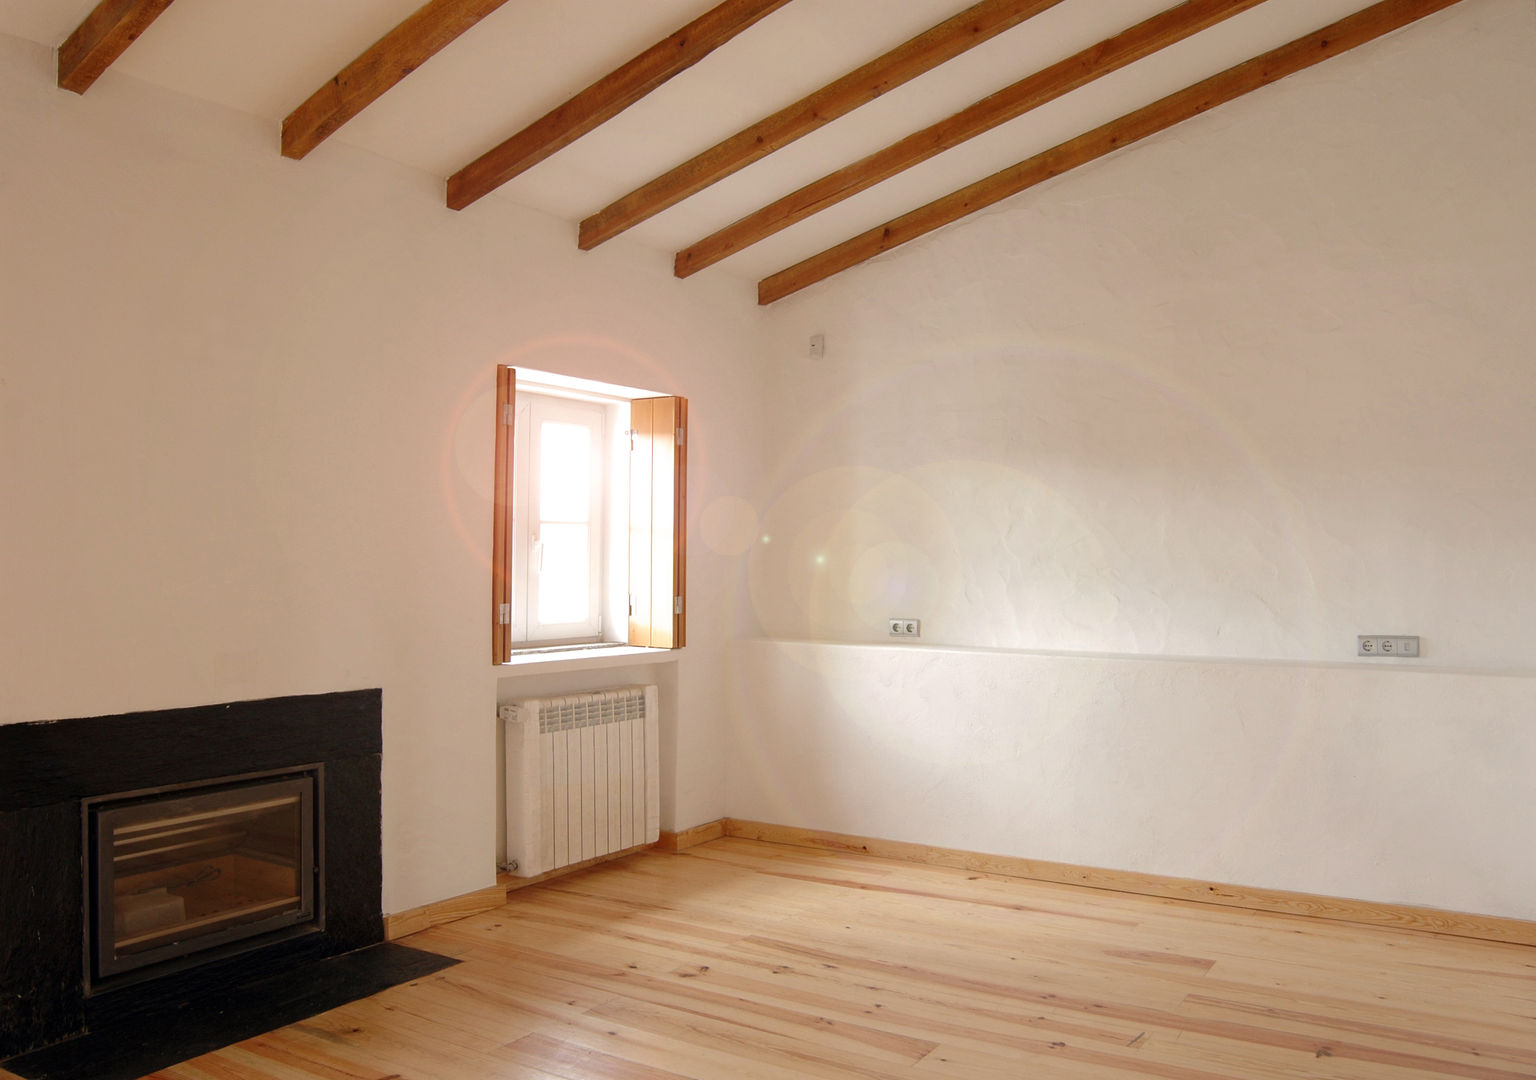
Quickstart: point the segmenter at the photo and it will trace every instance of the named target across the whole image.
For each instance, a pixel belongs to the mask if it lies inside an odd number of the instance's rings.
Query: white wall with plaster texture
[[[1529,202],[1536,185],[1536,7],[1516,0],[1469,0],[1414,26],[1228,105],[772,306],[769,327],[777,445],[750,566],[752,611],[769,639],[741,650],[732,809],[738,816],[1072,862],[1536,918],[1536,877],[1519,852],[1536,825],[1536,622],[1536,366],[1536,219]],[[1421,634],[1424,660],[1379,670],[1353,660],[1356,633]],[[889,643],[886,616],[922,617],[927,649]],[[806,359],[808,336],[826,333],[825,361]]]
[[[737,673],[750,698],[741,727],[732,805],[739,817],[1089,866],[1536,919],[1536,870],[1520,854],[1531,831],[1536,753],[1536,681],[1450,671],[1416,672],[1338,665],[1125,657],[761,640],[738,646]]]
[[[83,98],[56,89],[49,50],[3,37],[0,59],[0,722],[40,720],[375,686],[384,688],[384,909],[392,912],[490,885],[496,860],[497,677],[489,662],[490,475],[495,363],[513,363],[690,396],[692,509],[734,505],[758,486],[759,315],[740,281],[676,283],[663,256],[619,242],[592,256],[576,252],[573,227],[494,198],[458,215],[442,208],[442,181],[334,143],[299,164],[280,158],[270,124],[109,73]],[[663,718],[671,747],[663,820],[692,824],[726,812],[721,771],[724,645],[740,607],[715,600],[735,593],[743,559],[699,543],[690,551],[692,639]]]

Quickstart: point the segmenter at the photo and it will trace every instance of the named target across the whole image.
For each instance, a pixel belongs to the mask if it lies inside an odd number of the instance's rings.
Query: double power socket
[[[913,618],[889,618],[888,623],[889,635],[893,637],[921,637],[921,620]]]
[[[1416,636],[1359,635],[1357,639],[1359,656],[1407,657],[1411,658],[1420,656],[1420,638]]]

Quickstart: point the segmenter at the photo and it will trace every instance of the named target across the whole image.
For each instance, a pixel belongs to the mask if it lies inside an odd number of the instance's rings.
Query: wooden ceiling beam
[[[648,183],[581,222],[578,245],[587,251],[795,140],[1049,8],[1062,0],[984,0],[729,138]]]
[[[286,117],[282,124],[281,151],[286,158],[301,159],[342,126],[471,27],[500,7],[507,0],[430,0],[345,67]]]
[[[447,206],[458,211],[607,121],[785,3],[789,0],[726,0],[584,90],[454,174],[447,182]]]
[[[1448,7],[1459,0],[1384,0],[1324,28],[1227,70],[865,232],[759,281],[759,304],[771,303],[878,255],[1089,162]]]
[[[1018,81],[955,114],[805,186],[723,228],[675,255],[675,276],[686,277],[905,170],[1125,66],[1255,6],[1266,0],[1188,0]]]
[[[169,5],[173,0],[101,0],[86,19],[77,27],[59,49],[57,78],[59,87],[82,95],[100,76]]]

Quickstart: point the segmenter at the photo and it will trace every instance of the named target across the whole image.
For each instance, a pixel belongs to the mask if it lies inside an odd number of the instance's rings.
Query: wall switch
[[[895,637],[921,637],[921,620],[910,618],[892,618],[888,620],[889,635]]]
[[[810,359],[818,360],[823,358],[825,349],[825,339],[824,334],[818,333],[810,337],[808,354]]]
[[[1416,636],[1404,636],[1362,635],[1357,638],[1359,656],[1417,658],[1420,654],[1420,638]]]

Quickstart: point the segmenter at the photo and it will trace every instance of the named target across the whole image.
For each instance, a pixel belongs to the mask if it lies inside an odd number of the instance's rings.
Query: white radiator
[[[570,696],[528,699],[501,706],[499,712],[505,721],[507,854],[517,876],[528,877],[658,840],[659,833],[658,695],[656,685],[619,688]]]

